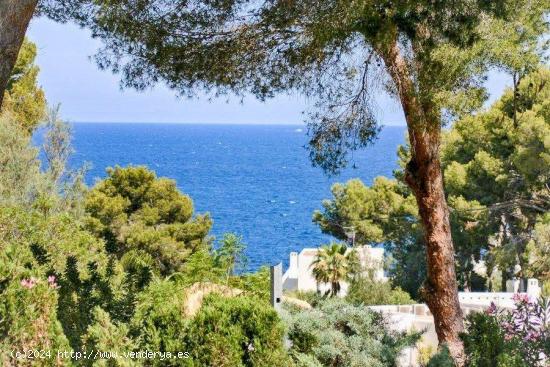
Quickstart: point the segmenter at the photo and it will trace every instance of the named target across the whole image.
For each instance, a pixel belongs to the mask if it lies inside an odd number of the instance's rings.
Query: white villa
[[[300,253],[294,252],[290,253],[289,267],[283,276],[282,280],[283,290],[313,291],[318,291],[324,292],[330,289],[330,284],[318,284],[312,274],[312,264],[316,257],[319,250],[318,248],[304,248]],[[384,256],[384,249],[371,247],[366,245],[355,247],[362,266],[366,268],[374,269],[374,276],[376,280],[387,280],[384,274],[383,266]],[[340,296],[345,296],[347,293],[348,284],[342,281],[341,286]],[[351,249],[346,250],[351,252]]]

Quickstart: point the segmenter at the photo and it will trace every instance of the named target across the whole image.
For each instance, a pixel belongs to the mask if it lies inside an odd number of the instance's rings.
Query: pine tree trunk
[[[440,131],[422,132],[410,131],[411,146],[415,152],[407,166],[405,179],[415,195],[424,231],[424,238],[426,246],[427,264],[427,279],[422,290],[422,294],[430,310],[434,317],[435,327],[440,344],[446,344],[458,365],[463,365],[464,361],[463,346],[458,334],[463,331],[462,314],[459,303],[454,258],[454,249],[451,234],[448,209],[444,193],[442,174],[438,152]]]
[[[420,100],[407,65],[401,54],[396,41],[381,46],[379,52],[396,87],[407,123],[411,149],[411,158],[406,167],[405,180],[415,195],[424,232],[427,264],[427,279],[421,292],[434,318],[435,328],[440,345],[447,346],[457,366],[463,366],[465,362],[464,347],[458,335],[464,330],[462,314],[459,302],[454,257],[454,248],[452,240],[448,208],[444,192],[443,179],[439,155],[441,127],[439,115],[435,109],[430,110],[430,104]]]
[[[37,0],[0,0],[0,108],[1,108],[5,91],[14,66],[30,20],[37,4]]]

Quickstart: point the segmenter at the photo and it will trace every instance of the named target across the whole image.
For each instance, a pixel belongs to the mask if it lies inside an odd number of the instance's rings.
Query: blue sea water
[[[323,234],[312,221],[313,210],[321,208],[322,199],[331,198],[330,189],[332,184],[357,177],[370,184],[375,177],[381,175],[390,176],[396,167],[396,149],[404,140],[404,127],[384,127],[375,145],[354,154],[355,168],[346,169],[339,176],[327,177],[320,168],[312,168],[306,148],[307,138],[304,126],[274,125],[141,124],[121,123],[74,123],[73,128],[75,152],[71,160],[72,167],[82,166],[87,161],[92,167],[85,180],[92,186],[97,179],[105,177],[105,168],[116,165],[147,165],[159,175],[175,179],[179,188],[193,199],[197,213],[209,212],[214,221],[212,234],[219,239],[224,232],[234,232],[242,236],[247,245],[248,267],[252,269],[282,261],[287,264],[289,252],[330,242],[331,238]]]

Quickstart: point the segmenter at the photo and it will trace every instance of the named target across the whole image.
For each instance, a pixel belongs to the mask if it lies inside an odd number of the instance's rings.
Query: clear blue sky
[[[302,113],[308,106],[308,101],[299,95],[281,96],[264,103],[257,101],[252,97],[246,98],[242,104],[238,98],[232,98],[227,103],[226,98],[210,101],[206,98],[189,100],[177,98],[175,93],[162,85],[140,93],[130,89],[120,90],[117,76],[107,71],[100,71],[90,58],[100,46],[100,41],[91,38],[89,32],[71,24],[58,24],[46,19],[39,18],[32,20],[27,36],[39,46],[37,62],[41,69],[39,81],[45,90],[48,100],[52,104],[61,103],[63,118],[75,122],[173,122],[192,123],[299,124],[303,121]],[[382,96],[377,99],[380,120],[387,125],[404,125],[404,117],[398,105],[392,99]],[[510,82],[510,78],[504,74],[492,73],[488,85],[492,100],[500,95],[504,86]]]

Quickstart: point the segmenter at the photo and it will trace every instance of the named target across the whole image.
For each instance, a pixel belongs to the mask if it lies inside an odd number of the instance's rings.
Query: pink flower
[[[515,293],[512,298],[515,303],[518,303],[529,304],[533,302],[529,295],[525,293]]]
[[[536,341],[541,335],[541,333],[537,331],[528,331],[524,338],[524,341]]]
[[[35,286],[37,282],[36,278],[32,277],[29,279],[25,279],[21,280],[21,286],[25,287],[23,288],[31,289]]]
[[[57,288],[56,277],[52,275],[50,275],[47,280],[50,287],[51,288]]]
[[[497,307],[495,303],[493,302],[491,302],[490,306],[485,310],[486,314],[491,315],[495,315],[497,311]]]

